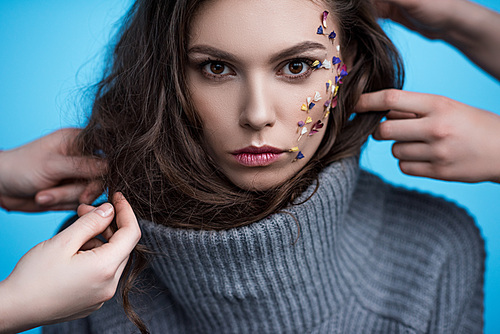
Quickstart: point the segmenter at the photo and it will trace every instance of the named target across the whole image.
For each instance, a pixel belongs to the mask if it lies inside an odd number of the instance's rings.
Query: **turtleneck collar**
[[[271,328],[264,328],[262,332],[273,332],[273,326],[284,332],[294,332],[313,327],[336,312],[329,305],[340,305],[347,298],[349,287],[345,274],[349,269],[349,239],[342,236],[348,232],[346,217],[359,174],[358,158],[350,158],[331,164],[319,174],[319,189],[310,199],[300,205],[291,205],[281,213],[274,214],[260,221],[243,227],[220,231],[205,231],[170,228],[145,221],[141,222],[144,244],[155,253],[150,266],[160,284],[165,288],[182,317],[192,317],[198,332],[239,332],[246,322],[243,315],[254,314],[247,324],[247,332],[260,332],[255,326],[260,323]],[[313,183],[300,198],[299,202],[309,197],[316,187]]]

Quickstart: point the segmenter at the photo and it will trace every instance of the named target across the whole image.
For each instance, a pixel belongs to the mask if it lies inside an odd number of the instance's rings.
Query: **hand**
[[[360,99],[356,108],[357,113],[373,111],[388,111],[387,120],[381,123],[373,136],[376,140],[395,140],[392,150],[393,156],[400,160],[399,165],[402,172],[406,174],[451,181],[472,182],[490,181],[500,183],[500,116],[496,114],[480,109],[440,96],[389,89],[377,92],[364,94]]]
[[[106,167],[103,161],[87,157],[73,156],[73,141],[80,130],[72,128],[62,129],[18,148],[12,150],[0,152],[0,205],[6,209],[11,210],[31,212],[53,210],[74,210],[80,202],[89,204],[102,193],[102,187],[100,182],[92,179],[103,173]]]
[[[498,80],[500,80],[500,64],[498,60],[500,56],[500,13],[494,11],[468,0],[373,0],[379,16],[385,18],[389,18],[431,39],[440,39],[456,47],[471,60]]]
[[[23,330],[42,325],[72,320],[86,316],[101,307],[103,303],[113,297],[121,275],[131,252],[139,240],[141,233],[133,211],[123,196],[118,192],[114,197],[118,230],[114,234],[108,226],[113,218],[113,205],[106,203],[97,208],[82,204],[77,212],[82,216],[72,225],[52,238],[37,245],[23,256],[7,279],[0,283],[0,334]],[[109,243],[104,243],[95,237],[100,233]]]
[[[373,0],[375,6],[377,10],[378,15],[383,18],[388,18],[403,25],[412,30],[416,31],[430,39],[434,39],[441,38],[442,31],[447,29],[449,22],[450,9],[455,5],[462,0]]]

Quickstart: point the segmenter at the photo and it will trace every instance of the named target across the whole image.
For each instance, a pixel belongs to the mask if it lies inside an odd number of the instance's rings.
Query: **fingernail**
[[[95,212],[104,218],[109,216],[112,214],[113,210],[113,206],[109,203],[104,203],[95,210]]]
[[[37,202],[42,205],[47,205],[52,204],[55,200],[55,198],[51,195],[45,194],[37,197]]]

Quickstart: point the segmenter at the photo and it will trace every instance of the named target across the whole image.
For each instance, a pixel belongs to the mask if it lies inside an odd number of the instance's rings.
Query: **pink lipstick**
[[[233,155],[239,163],[245,166],[253,167],[258,166],[265,166],[269,165],[278,160],[281,155],[285,152],[284,150],[269,146],[265,146],[259,147],[251,146],[232,152]]]

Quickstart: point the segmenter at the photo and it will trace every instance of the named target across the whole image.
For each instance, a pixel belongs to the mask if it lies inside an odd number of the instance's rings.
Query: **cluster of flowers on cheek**
[[[333,56],[332,60],[325,59],[322,62],[318,60],[314,61],[312,65],[313,70],[317,70],[321,69],[330,70],[335,74],[334,80],[328,80],[325,85],[327,99],[323,105],[323,119],[327,118],[332,110],[337,106],[337,94],[339,89],[339,85],[343,83],[342,80],[348,74],[346,66],[339,57]],[[323,128],[324,124],[320,119],[313,123],[313,119],[309,114],[310,112],[322,98],[321,93],[316,91],[312,97],[306,97],[306,103],[302,104],[301,110],[307,113],[305,120],[301,120],[297,122],[298,127],[297,132],[299,135],[297,141],[300,141],[304,136],[309,137],[319,132],[320,129]],[[333,30],[329,34],[323,32],[327,27],[326,20],[328,15],[328,11],[323,11],[323,17],[322,24],[317,30],[317,34],[327,36],[332,43],[335,43],[336,34]],[[289,150],[289,152],[298,152],[293,162],[294,162],[305,157],[297,145]],[[338,54],[340,51],[340,47],[338,44],[336,48]],[[312,124],[310,129],[307,128],[308,124]]]

